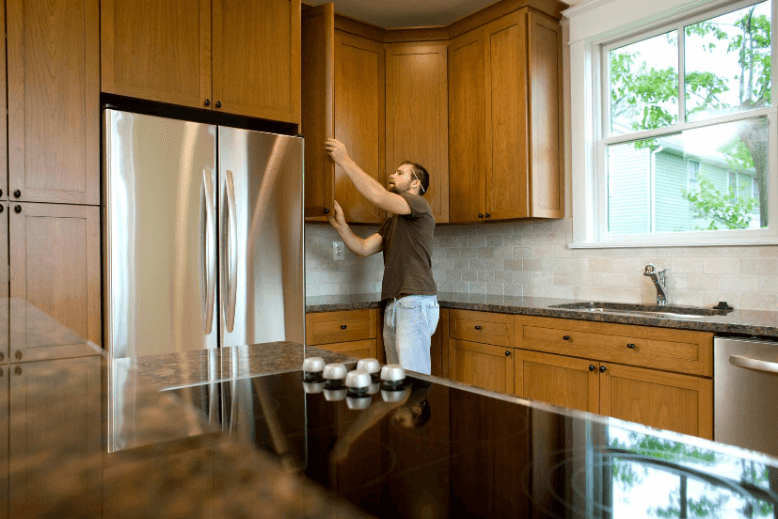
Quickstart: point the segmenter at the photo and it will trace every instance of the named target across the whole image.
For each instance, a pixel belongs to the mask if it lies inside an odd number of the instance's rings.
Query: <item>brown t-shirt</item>
[[[378,232],[382,237],[383,253],[385,269],[382,286],[382,299],[398,298],[402,295],[436,295],[437,291],[431,267],[431,256],[433,248],[433,236],[436,223],[430,206],[422,196],[406,193],[401,195],[410,206],[411,213],[406,215],[394,215],[383,224]]]

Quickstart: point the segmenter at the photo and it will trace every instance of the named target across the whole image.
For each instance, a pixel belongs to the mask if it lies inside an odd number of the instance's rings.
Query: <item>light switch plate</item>
[[[344,260],[344,243],[341,241],[333,241],[333,260]]]

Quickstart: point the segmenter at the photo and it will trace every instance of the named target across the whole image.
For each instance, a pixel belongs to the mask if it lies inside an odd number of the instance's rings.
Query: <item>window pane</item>
[[[617,144],[608,146],[608,231],[613,234],[657,233],[711,230],[766,228],[768,216],[767,186],[768,164],[768,125],[766,117],[711,126],[652,139]]]
[[[611,124],[610,131],[612,135],[628,133],[634,131],[665,127],[678,121],[678,69],[677,30],[609,51],[609,64],[610,68],[609,81]]]
[[[769,0],[761,3],[685,27],[684,49],[686,116],[688,121],[764,107],[771,106],[771,10]]]

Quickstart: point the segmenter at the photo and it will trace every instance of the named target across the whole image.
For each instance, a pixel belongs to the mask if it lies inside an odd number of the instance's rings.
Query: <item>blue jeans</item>
[[[384,316],[383,337],[387,360],[389,364],[400,364],[404,369],[426,374],[431,374],[431,364],[430,355],[431,337],[435,332],[439,318],[439,307],[436,296],[424,295],[412,295],[390,300],[386,306]]]

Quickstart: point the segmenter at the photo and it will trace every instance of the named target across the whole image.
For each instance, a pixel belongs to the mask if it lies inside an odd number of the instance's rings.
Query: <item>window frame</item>
[[[655,19],[645,24],[631,24],[628,30],[610,30],[605,36],[592,38],[588,40],[583,73],[588,92],[585,114],[591,133],[585,145],[588,158],[584,163],[584,179],[577,179],[574,171],[574,198],[585,203],[573,203],[573,240],[569,247],[579,248],[739,245],[778,244],[778,81],[772,77],[771,96],[773,106],[696,120],[692,122],[686,122],[684,40],[681,36],[687,26],[759,3],[759,0],[715,0],[700,8],[699,3],[674,14],[673,18]],[[612,234],[608,232],[608,196],[607,151],[608,145],[680,133],[690,130],[766,116],[768,123],[768,202],[770,206],[767,229],[757,229],[627,234]],[[639,131],[627,134],[609,135],[610,129],[610,89],[606,82],[609,75],[609,61],[605,58],[610,50],[672,31],[678,31],[678,123],[661,129]],[[772,43],[771,64],[773,71],[778,70],[778,42],[776,37],[778,20],[778,0],[771,0],[771,39]],[[571,74],[576,75],[575,67],[571,65]]]

